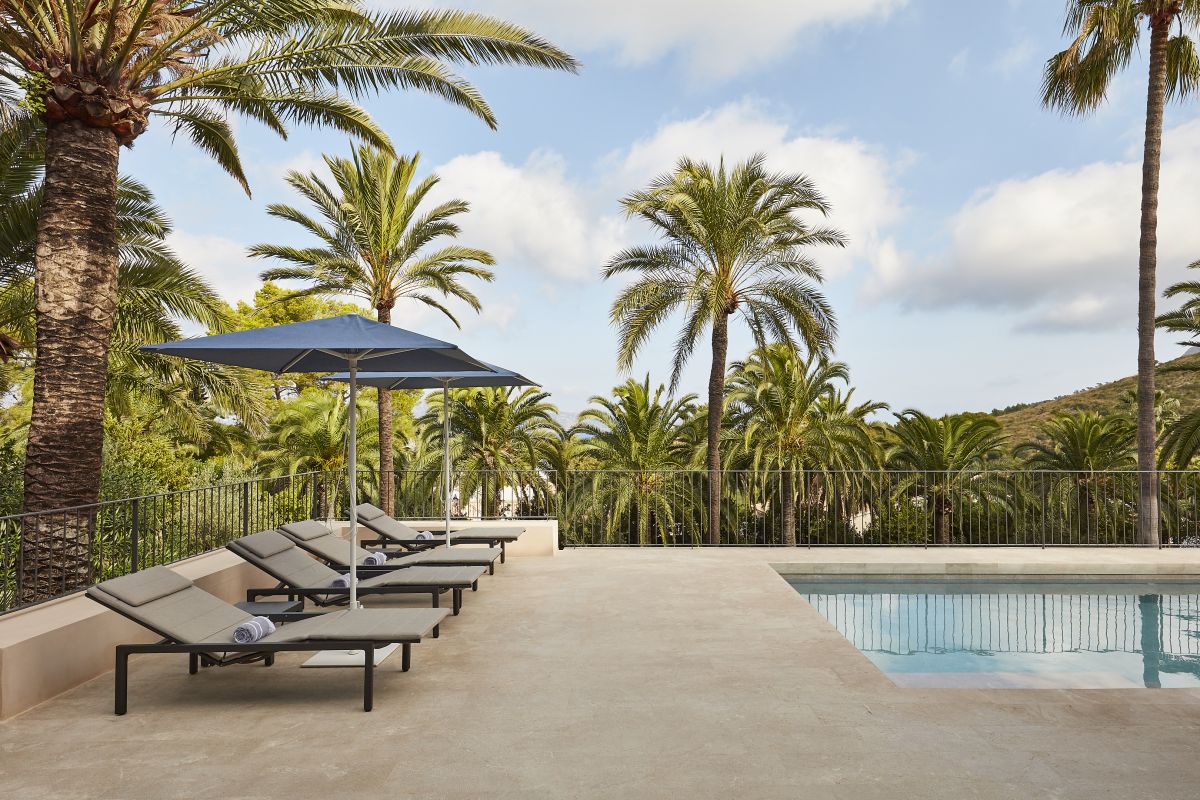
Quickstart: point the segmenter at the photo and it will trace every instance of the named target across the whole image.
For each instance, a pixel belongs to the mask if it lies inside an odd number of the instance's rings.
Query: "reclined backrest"
[[[314,559],[286,536],[275,530],[268,530],[237,539],[229,543],[228,548],[248,561],[287,585],[298,588],[327,586],[339,573]]]
[[[334,564],[347,565],[351,563],[360,564],[369,552],[361,548],[353,551],[348,541],[334,534],[321,523],[314,520],[298,523],[288,523],[280,527],[280,531],[301,547]]]
[[[197,587],[189,580],[161,565],[146,570],[106,581],[86,590],[89,597],[175,642],[194,643],[209,641],[232,641],[232,630],[251,615]]]
[[[416,540],[419,532],[388,515],[382,510],[370,503],[356,505],[358,521],[367,527],[385,537],[401,540]]]

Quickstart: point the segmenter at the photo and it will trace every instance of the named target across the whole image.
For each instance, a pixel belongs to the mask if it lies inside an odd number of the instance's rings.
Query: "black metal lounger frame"
[[[387,565],[358,565],[356,570],[360,577],[364,575],[371,576],[383,573],[389,573],[397,569],[402,569],[417,566],[477,566],[472,564],[458,564],[448,563],[432,564],[415,562],[414,563]],[[296,538],[292,540],[296,545],[323,562],[336,569],[349,570],[349,565],[334,562],[307,546],[307,541]],[[387,558],[411,555],[413,551],[392,549],[381,549],[375,552],[383,553]],[[495,561],[493,560],[486,565],[489,575],[495,575]],[[359,541],[360,546],[364,543]]]
[[[127,714],[128,696],[128,661],[130,655],[154,653],[185,653],[189,655],[189,674],[197,674],[199,666],[225,666],[263,661],[265,666],[273,666],[275,653],[284,652],[312,652],[333,649],[364,650],[363,679],[363,711],[368,712],[373,709],[374,652],[376,647],[397,644],[402,644],[402,672],[409,672],[411,660],[411,645],[420,642],[419,638],[413,639],[381,642],[369,640],[312,640],[299,642],[253,643],[243,645],[235,643],[180,643],[143,621],[137,619],[101,601],[108,609],[165,638],[158,643],[120,644],[115,647],[114,695],[114,715]],[[320,616],[322,612],[294,612],[269,616],[274,621],[291,621]],[[230,660],[216,660],[206,655],[212,652],[245,653],[246,655]],[[436,625],[434,631],[435,638],[438,630]]]

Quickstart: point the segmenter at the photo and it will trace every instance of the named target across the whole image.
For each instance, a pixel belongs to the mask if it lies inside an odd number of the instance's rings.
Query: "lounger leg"
[[[268,653],[264,659],[264,664],[267,668],[273,666],[275,659],[275,653]]]
[[[439,608],[440,602],[439,596],[440,592],[436,590],[431,593],[432,601],[432,608]]]
[[[502,564],[505,563],[506,555],[506,543],[502,541],[498,544],[500,544],[500,548],[501,552],[500,561]]]
[[[373,705],[373,685],[374,663],[374,648],[373,644],[368,644],[364,652],[364,712],[371,712]]]
[[[452,602],[453,603],[452,610],[452,614],[458,616],[462,605],[462,590],[458,588],[453,589]]]
[[[410,670],[411,654],[411,643],[402,643],[402,672],[406,672]]]
[[[432,630],[432,637],[436,639],[440,637],[440,625],[435,625]]]
[[[127,680],[129,652],[119,644],[116,648],[116,655],[114,681],[115,689],[114,714],[123,716],[127,710]]]
[[[472,591],[474,592],[478,591],[478,580],[477,580],[472,583]]]
[[[489,575],[494,575],[495,569],[495,563],[494,561],[490,563],[489,562],[488,569]]]
[[[189,653],[189,674],[194,675],[198,673],[199,659],[199,653]]]

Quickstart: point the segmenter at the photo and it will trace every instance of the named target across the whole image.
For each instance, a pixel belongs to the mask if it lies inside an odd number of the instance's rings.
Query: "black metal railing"
[[[168,564],[222,547],[231,539],[290,521],[322,515],[322,505],[332,509],[336,483],[331,477],[317,472],[274,478],[256,478],[201,488],[104,502],[84,506],[0,517],[0,613],[68,594],[90,584],[159,564]]]
[[[988,471],[951,473],[891,470],[789,473],[781,471],[732,471],[722,474],[719,545],[876,546],[1134,546],[1146,544],[1137,530],[1137,472]],[[701,470],[575,470],[554,479],[561,539],[568,546],[702,546],[708,544],[708,474]],[[1157,472],[1161,514],[1160,546],[1200,545],[1200,472]]]

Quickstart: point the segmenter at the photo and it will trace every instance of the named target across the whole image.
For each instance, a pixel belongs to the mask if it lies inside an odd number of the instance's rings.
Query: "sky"
[[[629,374],[619,372],[608,311],[620,283],[601,280],[601,267],[622,247],[656,241],[651,231],[623,217],[618,200],[671,168],[680,156],[735,161],[761,151],[771,170],[806,173],[834,205],[829,221],[849,237],[846,250],[814,249],[839,326],[835,357],[848,364],[857,397],[938,414],[1041,400],[1131,374],[1136,364],[1136,270],[1145,66],[1140,58],[1116,81],[1107,104],[1088,118],[1066,117],[1040,107],[1040,78],[1045,59],[1061,48],[1064,4],[1053,0],[839,0],[596,0],[460,0],[451,6],[498,15],[545,35],[584,62],[579,75],[514,68],[468,69],[498,116],[499,131],[430,96],[394,92],[363,102],[402,153],[420,152],[422,169],[440,176],[438,196],[471,202],[459,242],[491,251],[497,259],[495,283],[476,286],[484,311],[461,310],[462,330],[412,301],[396,307],[393,324],[452,341],[479,358],[520,371],[541,382],[568,417],[629,376],[667,382],[677,319],[654,334]],[[306,244],[302,231],[266,215],[267,203],[298,202],[283,179],[289,170],[320,170],[322,154],[347,155],[352,144],[338,133],[296,128],[286,142],[251,122],[235,123],[253,197],[160,121],[122,155],[122,169],[149,184],[176,224],[169,243],[230,301],[251,299],[266,263],[247,258],[246,247],[259,242]],[[1167,108],[1159,233],[1159,286],[1182,279],[1200,251],[1200,102]],[[680,391],[705,393],[709,348],[700,346],[684,374]],[[735,325],[729,357],[741,358],[752,345],[747,331]],[[1183,353],[1170,335],[1158,339],[1160,361]]]

